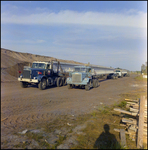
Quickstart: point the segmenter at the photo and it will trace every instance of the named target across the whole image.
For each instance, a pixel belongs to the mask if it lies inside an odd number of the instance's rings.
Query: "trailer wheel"
[[[60,76],[57,80],[57,87],[61,87],[63,85],[63,81],[61,77]]]
[[[22,88],[27,88],[28,86],[29,85],[25,82],[20,82]]]
[[[44,78],[43,78],[38,85],[39,89],[42,90],[46,89],[47,83],[46,79]]]
[[[67,85],[68,89],[72,89],[72,84],[69,84]]]

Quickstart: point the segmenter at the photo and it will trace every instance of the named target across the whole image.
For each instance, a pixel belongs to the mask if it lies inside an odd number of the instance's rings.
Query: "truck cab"
[[[117,69],[116,71],[115,69],[116,75],[117,73],[118,78],[122,78],[123,76],[123,75],[121,70]]]
[[[84,87],[86,87],[84,88],[88,91],[91,87],[97,87],[98,85],[98,81],[95,77],[95,73],[94,69],[90,68],[92,67],[86,66],[74,66],[74,70],[73,71],[69,73],[69,76],[66,81],[67,83],[68,89],[70,89],[75,86]]]

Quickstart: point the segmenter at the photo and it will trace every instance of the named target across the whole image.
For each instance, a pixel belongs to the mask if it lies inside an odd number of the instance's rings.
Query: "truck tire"
[[[64,77],[62,78],[63,82],[63,86],[67,85],[66,84],[66,78]]]
[[[90,90],[90,84],[89,82],[86,86],[85,84],[85,90],[88,91]]]
[[[97,80],[98,84],[98,88],[100,86],[99,81],[100,80]]]
[[[29,85],[25,82],[20,82],[22,88],[27,88],[28,86]]]
[[[61,87],[63,85],[63,81],[61,77],[60,76],[57,80],[57,87]]]
[[[93,88],[96,88],[98,83],[97,84],[97,80],[95,78],[93,81]]]
[[[97,85],[96,83],[97,87],[99,87],[99,81],[100,80],[96,79]]]
[[[67,85],[68,89],[72,89],[72,84],[69,84]]]
[[[39,89],[42,90],[46,89],[47,83],[46,79],[44,78],[43,78],[38,85]]]

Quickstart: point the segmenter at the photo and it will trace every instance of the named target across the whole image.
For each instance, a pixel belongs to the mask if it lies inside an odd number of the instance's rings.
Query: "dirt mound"
[[[22,71],[24,66],[27,66],[34,61],[49,61],[55,59],[61,62],[69,63],[82,64],[84,63],[77,62],[70,60],[66,60],[58,59],[53,57],[37,55],[29,53],[25,53],[17,52],[10,50],[2,48],[1,49],[1,82],[10,81],[17,81],[17,77],[19,76],[18,70]]]

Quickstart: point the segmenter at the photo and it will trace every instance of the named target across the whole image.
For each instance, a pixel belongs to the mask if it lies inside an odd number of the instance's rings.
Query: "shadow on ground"
[[[105,124],[104,126],[104,130],[99,136],[95,142],[94,147],[94,148],[101,149],[119,149],[121,148],[120,145],[116,139],[115,135],[110,133],[110,131],[109,133],[110,128],[108,124]]]

